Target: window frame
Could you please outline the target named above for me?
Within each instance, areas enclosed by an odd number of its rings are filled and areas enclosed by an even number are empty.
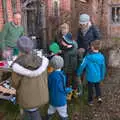
[[[113,8],[119,8],[120,11],[120,4],[112,4],[110,7],[110,14],[111,12],[110,16],[110,20],[113,25],[120,25],[120,19],[119,22],[114,22],[112,16],[113,16],[112,11]],[[117,11],[117,10],[116,9],[116,11]]]
[[[60,16],[60,0],[53,0],[52,7],[53,14],[52,12],[53,16],[57,17]],[[54,7],[54,2],[58,2],[58,13],[59,14],[55,15],[55,7],[54,9],[55,5]]]

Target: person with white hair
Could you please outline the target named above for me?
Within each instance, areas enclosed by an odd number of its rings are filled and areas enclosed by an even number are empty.
[[[14,21],[10,22],[5,23],[5,24],[1,33],[0,39],[1,41],[0,50],[1,48],[1,56],[6,59],[8,57],[10,57],[10,55],[12,56],[13,55],[18,55],[19,50],[18,49],[16,44],[18,39],[22,36],[24,35],[24,29],[22,25],[21,24],[21,20],[22,18],[21,13],[17,12],[16,13],[15,12],[13,16],[13,20]],[[6,56],[6,53],[9,52],[10,54],[9,56]]]
[[[80,14],[79,20],[79,24],[80,26],[78,30],[77,37],[78,48],[81,54],[81,51],[85,56],[86,54],[90,49],[90,43],[95,40],[100,40],[101,38],[101,34],[99,30],[96,26],[91,23],[90,16],[87,14]]]

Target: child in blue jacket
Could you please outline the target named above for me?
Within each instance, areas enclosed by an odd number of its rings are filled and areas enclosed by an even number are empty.
[[[85,70],[86,79],[88,82],[88,101],[89,105],[93,105],[93,87],[95,87],[96,97],[98,99],[98,103],[101,103],[102,102],[101,95],[100,83],[103,79],[104,80],[106,68],[105,63],[105,59],[104,57],[99,51],[101,45],[100,42],[102,41],[98,40],[95,40],[97,41],[93,41],[91,44],[91,48],[92,52],[86,55],[81,64],[78,68],[76,74],[77,72],[77,76],[81,76],[82,72]]]
[[[62,120],[67,120],[68,118],[67,109],[67,105],[66,94],[72,91],[71,90],[70,88],[66,88],[66,78],[63,72],[64,71],[61,71],[62,66],[63,68],[64,62],[64,61],[62,57],[60,56],[53,56],[50,61],[50,65],[54,68],[54,71],[49,74],[48,78],[48,82],[49,96],[49,104],[50,104],[48,109],[48,113],[47,120],[51,120],[52,115],[57,111],[58,112],[61,119]]]

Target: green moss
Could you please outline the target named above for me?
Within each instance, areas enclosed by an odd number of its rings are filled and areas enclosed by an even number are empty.
[[[115,41],[116,41],[120,40],[120,38],[119,37],[115,37],[111,39]]]

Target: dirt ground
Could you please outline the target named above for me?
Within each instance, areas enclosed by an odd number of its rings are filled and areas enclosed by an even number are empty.
[[[108,70],[108,74],[105,79],[101,86],[102,92],[103,103],[100,105],[95,102],[93,106],[91,107],[87,105],[87,94],[85,93],[83,97],[79,98],[76,99],[68,103],[68,113],[70,117],[70,120],[120,120],[120,69],[111,68]],[[19,120],[19,107],[10,103],[2,101],[0,101],[0,120]],[[49,106],[45,106],[45,109],[42,108],[41,110],[41,114],[44,115],[45,115],[46,111],[48,107]],[[59,120],[58,117],[55,116],[53,119],[54,120]]]
[[[105,80],[101,86],[102,90],[102,94],[103,102],[101,105],[95,104],[95,105],[91,107],[87,107],[87,112],[84,111],[82,115],[78,120],[120,120],[120,69],[110,68],[108,72],[108,74]]]

